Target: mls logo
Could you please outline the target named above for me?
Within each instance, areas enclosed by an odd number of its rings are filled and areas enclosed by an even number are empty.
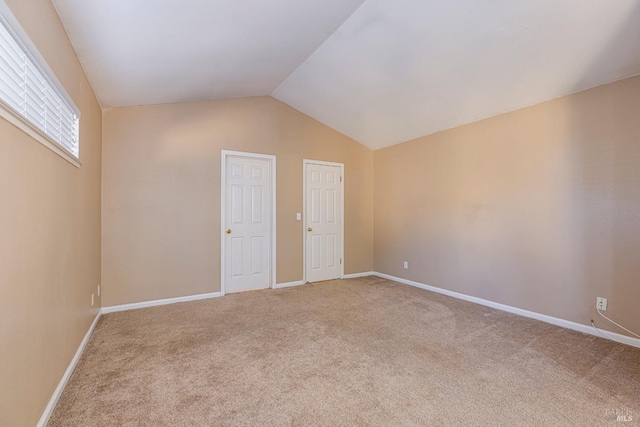
[[[607,409],[606,412],[605,420],[612,421],[614,420],[618,422],[633,422],[633,415],[630,410],[626,408],[620,409]]]

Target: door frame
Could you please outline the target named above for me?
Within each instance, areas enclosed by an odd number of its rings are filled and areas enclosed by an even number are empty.
[[[275,289],[276,285],[276,156],[263,154],[236,151],[226,150],[221,150],[221,203],[220,240],[221,244],[220,265],[221,278],[220,283],[220,292],[221,296],[225,296],[225,286],[226,244],[225,232],[226,228],[226,164],[227,158],[232,156],[266,160],[270,161],[270,168],[271,172],[270,176],[271,182],[271,198],[270,251],[270,256],[271,260],[270,267],[270,288]]]
[[[314,160],[303,159],[303,225],[302,229],[303,233],[303,283],[307,283],[307,261],[306,257],[307,235],[307,168],[309,164],[315,164],[319,165],[339,167],[341,179],[340,186],[340,216],[341,220],[340,229],[340,234],[339,255],[342,260],[340,267],[340,279],[344,279],[344,267],[346,262],[344,252],[344,226],[345,218],[344,214],[345,210],[344,199],[344,186],[345,182],[344,171],[344,164],[342,163]]]

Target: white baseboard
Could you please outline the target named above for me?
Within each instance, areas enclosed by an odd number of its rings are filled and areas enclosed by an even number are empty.
[[[110,313],[130,310],[177,303],[201,300],[206,299],[221,297],[221,292],[214,292],[212,293],[200,294],[188,296],[141,302],[107,307],[103,307],[101,311],[102,314],[106,314]]]
[[[283,283],[277,284],[275,285],[275,289],[285,288],[290,287],[302,285],[305,283],[301,280],[300,281],[296,281]]]
[[[349,279],[362,277],[375,275],[375,273],[371,271],[369,272],[365,272],[349,274],[345,274],[342,279]],[[289,287],[297,286],[305,284],[305,282],[303,281],[294,281],[292,282],[283,283],[279,284],[276,284],[275,288],[277,289]]]
[[[376,274],[372,271],[370,271],[368,272],[354,273],[350,274],[346,274],[342,277],[345,279],[349,279],[363,277],[375,275]]]
[[[70,378],[73,373],[80,358],[90,338],[101,315],[101,311],[99,311],[89,328],[70,363],[58,384],[40,419],[37,424],[37,427],[44,427],[48,424],[49,419],[53,412],[57,403],[63,392]]]
[[[344,279],[363,277],[372,275],[448,296],[534,319],[587,334],[606,338],[610,340],[640,348],[640,339],[630,337],[613,332],[605,331],[605,335],[601,335],[590,326],[506,305],[475,297],[386,274],[377,272],[365,272],[345,275]],[[220,297],[220,292],[203,294],[121,305],[102,308],[96,316],[54,392],[41,417],[36,427],[45,427],[89,340],[101,315],[104,314],[148,307]],[[283,288],[302,285],[303,281],[276,284],[276,288]]]
[[[343,275],[343,279],[349,279],[370,276],[375,275],[375,273],[371,271],[370,272],[366,272],[347,274]],[[302,285],[306,282],[302,281],[294,281],[292,282],[283,283],[279,284],[276,284],[275,288],[277,289]]]
[[[538,320],[587,334],[596,336],[632,346],[640,348],[640,339],[635,338],[612,332],[606,331],[602,334],[598,333],[591,325],[586,325],[530,311],[502,304],[452,291],[393,276],[378,272],[374,272],[373,275],[390,280],[411,286],[441,294],[493,308],[526,317]]]

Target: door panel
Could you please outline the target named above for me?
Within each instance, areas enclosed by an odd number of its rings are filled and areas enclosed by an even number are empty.
[[[229,293],[253,289],[267,288],[271,283],[271,228],[272,198],[271,165],[270,160],[238,156],[227,156],[225,168],[226,172],[225,211],[226,222],[225,229],[229,231],[223,238],[227,239],[225,246],[225,292]]]
[[[262,263],[263,255],[263,237],[251,237],[252,249],[252,275],[259,275],[263,273],[263,267]]]
[[[336,191],[332,189],[328,189],[326,192],[327,200],[326,206],[327,214],[326,218],[328,224],[335,224],[337,216],[336,208],[337,203],[336,198]]]
[[[341,167],[320,164],[306,163],[306,192],[305,211],[307,228],[306,235],[306,257],[305,261],[306,281],[311,282],[340,278],[342,273],[341,257],[342,243],[342,200]]]
[[[231,240],[231,274],[233,278],[242,276],[242,266],[243,254],[244,238],[240,237],[232,237]]]
[[[243,220],[243,212],[244,196],[243,198],[244,187],[239,185],[232,185],[231,196],[232,215],[231,216],[232,220],[232,224],[241,224]]]
[[[327,268],[336,268],[335,260],[337,259],[336,246],[336,236],[333,234],[328,234],[326,237],[326,247],[327,251],[326,258]]]
[[[311,221],[310,221],[312,225],[318,225],[321,221],[320,217],[321,207],[321,190],[312,188],[311,191]]]
[[[321,236],[317,234],[311,236],[311,255],[310,253],[311,261],[311,269],[315,271],[321,269]]]

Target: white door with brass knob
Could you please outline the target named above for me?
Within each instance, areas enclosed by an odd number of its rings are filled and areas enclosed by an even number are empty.
[[[335,279],[343,277],[343,178],[343,164],[316,161],[304,160],[305,176],[305,259],[305,282],[312,282]]]
[[[248,290],[267,288],[275,283],[274,267],[275,255],[273,248],[275,223],[273,222],[275,157],[258,155],[254,157],[248,153],[232,153],[223,151],[224,172],[223,183],[223,212],[222,237],[223,241],[222,283],[221,290],[222,294]]]

